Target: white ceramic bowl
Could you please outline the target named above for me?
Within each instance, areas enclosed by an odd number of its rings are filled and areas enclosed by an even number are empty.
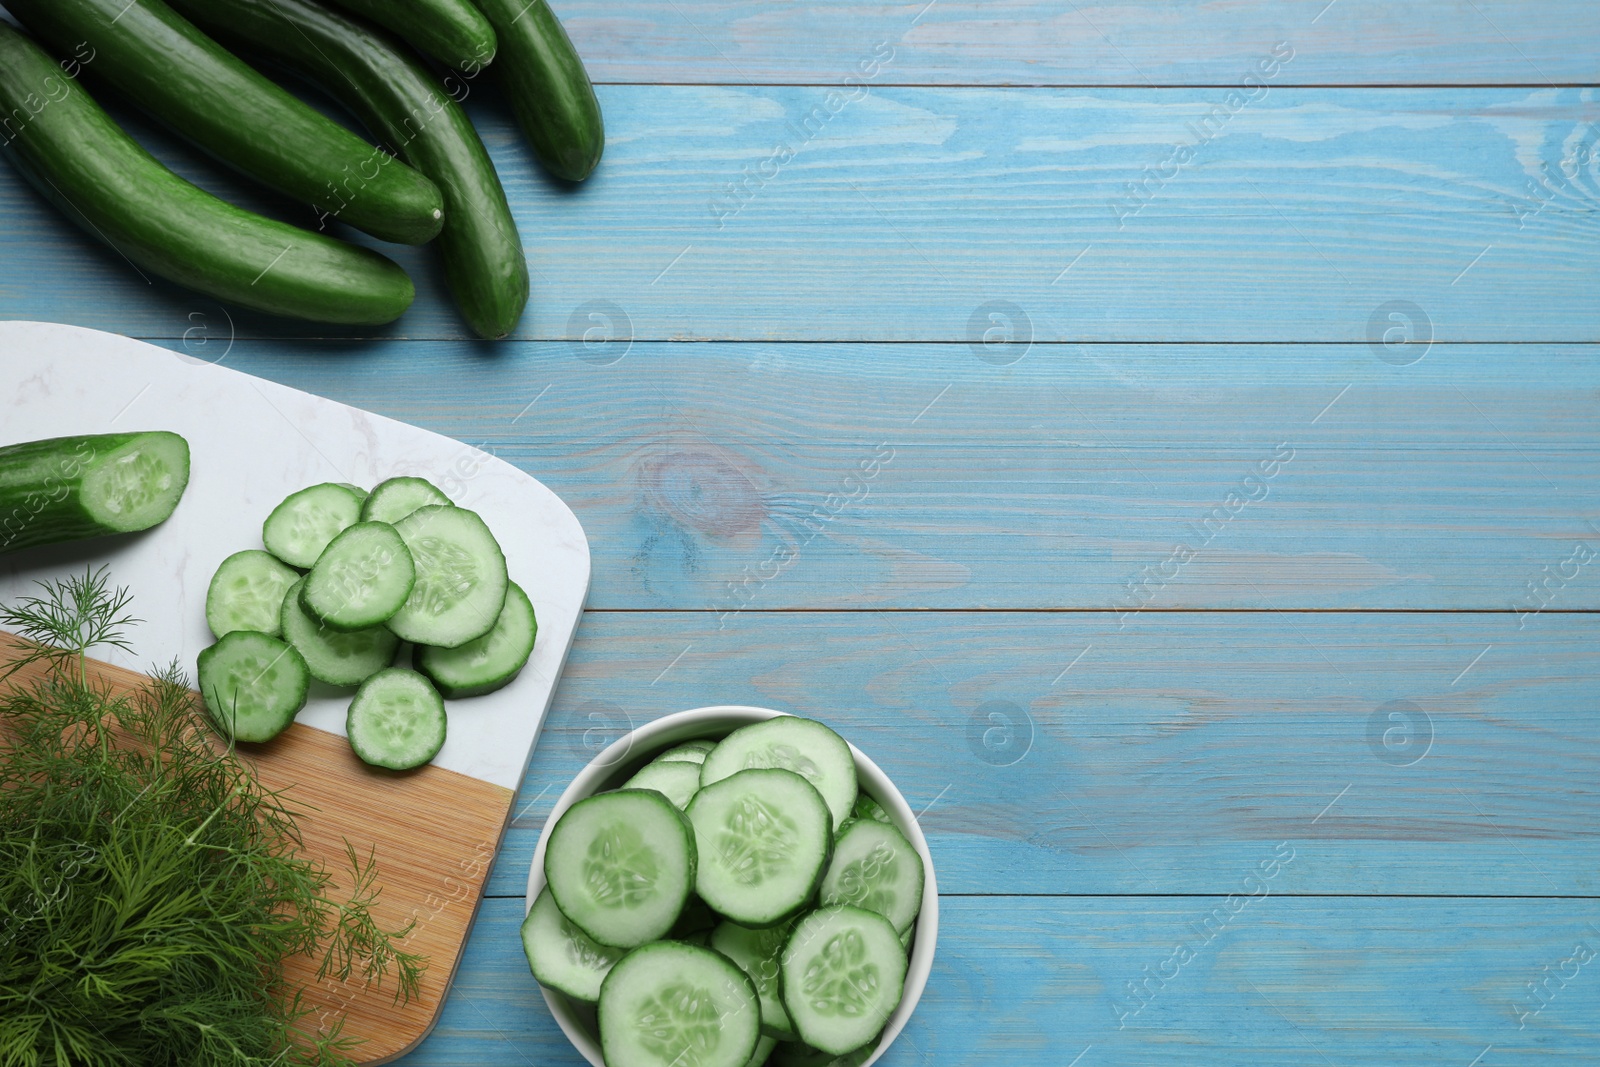
[[[738,727],[787,714],[769,709],[746,706],[715,706],[668,714],[622,736],[604,750],[576,776],[556,802],[544,826],[530,867],[525,914],[545,884],[543,865],[548,838],[558,819],[576,802],[598,792],[621,785],[655,755],[668,748],[695,738],[719,740]],[[930,975],[937,937],[938,897],[932,858],[913,811],[893,783],[872,760],[851,744],[861,790],[877,800],[921,856],[925,873],[924,896],[915,929],[902,999],[885,1028],[877,1048],[861,1067],[877,1062],[910,1019]],[[593,1008],[542,986],[543,996],[556,1021],[577,1050],[595,1067],[604,1067]]]

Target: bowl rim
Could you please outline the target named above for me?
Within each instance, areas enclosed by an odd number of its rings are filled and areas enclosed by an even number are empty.
[[[580,770],[557,799],[542,828],[530,866],[525,901],[525,916],[545,883],[543,867],[548,838],[556,822],[574,803],[596,792],[634,758],[636,749],[649,755],[726,726],[726,731],[794,713],[749,705],[712,705],[663,715],[623,734]],[[888,775],[869,757],[846,739],[856,764],[858,779],[881,805],[920,855],[924,869],[924,889],[901,998],[873,1052],[860,1066],[870,1067],[885,1053],[909,1021],[930,978],[938,931],[938,892],[931,854],[915,813]],[[565,995],[539,984],[540,991],[553,1017],[574,1048],[594,1067],[605,1067],[599,1043],[581,1025],[571,1002]]]

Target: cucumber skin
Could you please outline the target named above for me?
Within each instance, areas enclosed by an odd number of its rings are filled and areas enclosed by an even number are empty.
[[[413,0],[409,3],[396,4],[393,0],[328,0],[332,5],[375,22],[396,34],[418,50],[449,66],[475,73],[492,62],[498,47],[496,32],[470,0]]]
[[[180,135],[255,180],[383,240],[419,245],[435,237],[443,224],[443,196],[431,181],[309,107],[217,44],[161,0],[9,0],[5,7],[49,47],[64,52],[87,44],[94,52],[84,69]]]
[[[138,268],[228,303],[308,321],[363,325],[383,324],[398,318],[414,299],[414,286],[401,268],[378,253],[255,215],[212,196],[171,172],[121,130],[82,88],[71,84],[48,55],[11,27],[0,22],[0,116],[48,100],[0,150],[36,189],[83,229],[107,242]]]
[[[178,434],[158,431],[64,437],[23,443],[0,448],[0,553],[121,532],[97,522],[82,504],[80,492],[82,480],[98,459],[136,439],[157,434],[181,441],[187,458],[188,444]],[[7,59],[3,46],[3,31],[0,31],[0,61]],[[182,473],[186,486],[189,473],[187,463]],[[0,79],[6,64],[0,62]]]
[[[527,141],[542,165],[555,176],[574,183],[586,179],[600,161],[604,146],[603,116],[589,77],[562,24],[544,0],[525,5],[524,0],[474,0],[494,28],[499,38],[500,60],[490,72],[510,102]]]
[[[173,6],[224,42],[266,56],[313,81],[353,112],[394,151],[438,185],[444,198],[445,222],[436,241],[450,291],[468,326],[482,339],[499,339],[513,331],[527,303],[530,285],[525,253],[507,199],[490,157],[467,114],[426,66],[397,39],[370,25],[306,0],[172,0]]]

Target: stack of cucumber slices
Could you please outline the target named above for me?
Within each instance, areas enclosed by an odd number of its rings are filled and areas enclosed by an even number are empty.
[[[312,679],[336,687],[357,687],[349,708],[346,731],[355,754],[370,765],[404,771],[430,762],[447,736],[444,699],[494,692],[514,679],[530,657],[538,626],[527,594],[508,579],[504,553],[477,513],[454,506],[443,492],[423,478],[398,476],[367,491],[342,483],[320,483],[290,495],[263,522],[264,549],[247,549],[225,558],[212,579],[206,598],[206,619],[217,641],[198,656],[198,676],[204,704],[221,729],[238,741],[263,742],[284,731],[305,704]],[[392,666],[408,644],[412,669]]]
[[[545,883],[522,925],[522,941],[533,975],[545,986],[596,1008],[600,1043],[607,1067],[755,1067],[760,1064],[859,1065],[870,1055],[901,996],[924,885],[923,859],[876,801],[859,791],[853,754],[841,736],[815,720],[782,716],[737,729],[718,742],[697,739],[662,752],[617,789],[581,799],[562,815],[548,835],[544,860]]]

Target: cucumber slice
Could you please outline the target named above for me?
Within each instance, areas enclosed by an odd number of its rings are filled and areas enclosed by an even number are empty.
[[[653,763],[672,762],[686,762],[694,764],[696,768],[703,763],[708,753],[714,746],[707,742],[704,747],[689,742],[667,750],[654,758]]]
[[[532,604],[522,589],[514,583],[508,583],[503,607],[493,629],[486,635],[451,649],[419,645],[414,652],[414,666],[431,680],[444,696],[452,699],[486,694],[502,688],[516,678],[531,656],[537,632],[537,622]]]
[[[897,829],[871,819],[855,820],[836,838],[832,860],[820,886],[819,899],[822,905],[848,904],[883,915],[901,932],[908,930],[920,910],[924,883],[924,870],[920,855]]]
[[[313,618],[301,607],[300,595],[303,578],[288,590],[283,600],[281,615],[282,636],[302,655],[313,678],[334,686],[356,686],[392,663],[400,640],[382,625],[351,632],[339,632],[328,628]]]
[[[206,620],[214,636],[220,638],[235,630],[251,630],[276,636],[281,632],[280,613],[286,592],[300,580],[300,574],[263,550],[244,550],[228,557],[220,564],[209,585],[206,600]]]
[[[784,769],[751,769],[699,788],[685,812],[693,827],[699,859],[696,890],[712,909],[743,926],[760,927],[774,926],[793,916],[810,901],[824,872],[832,842],[830,813],[820,794],[804,777]]]
[[[778,1042],[777,1038],[764,1034],[759,1039],[756,1048],[746,1063],[746,1067],[760,1067],[768,1061]]]
[[[197,655],[197,675],[203,701],[214,722],[228,736],[238,741],[263,742],[271,739],[287,728],[306,701],[311,676],[303,658],[292,646],[267,633],[235,629]]]
[[[396,770],[407,770],[426,764],[438,753],[445,740],[447,723],[443,700],[423,675],[401,668],[389,668],[375,673],[362,683],[350,704],[347,716],[347,736],[356,755],[369,765]]]
[[[451,502],[444,493],[425,479],[407,476],[388,479],[375,487],[367,497],[361,512],[361,521],[379,521],[395,524],[422,506],[429,505],[449,506]]]
[[[699,787],[699,766],[691,763],[674,761],[647,764],[625,784],[624,788],[635,789],[652,789],[661,793],[680,810],[685,810]]]
[[[613,967],[602,985],[598,1008],[599,1035],[606,1067],[744,1067],[759,1042],[759,1001],[749,978],[723,956],[707,948],[667,941],[637,947]]]
[[[894,825],[886,810],[875,799],[863,792],[859,794],[852,811],[852,817],[858,819],[870,819],[888,825]]]
[[[858,1050],[879,1034],[901,998],[908,957],[892,924],[880,915],[847,905],[815,909],[797,922],[780,957],[780,982],[784,1004],[802,1040],[817,1050],[838,1056]]]
[[[398,636],[415,644],[454,648],[485,635],[495,626],[503,607],[508,583],[504,554],[487,526],[475,512],[446,505],[424,505],[394,525],[415,562],[416,581],[407,600],[387,623]]]
[[[410,553],[393,526],[380,522],[357,522],[337,534],[312,566],[301,592],[302,607],[332,630],[348,632],[383,624],[403,605],[415,584],[415,569]]]
[[[268,551],[287,564],[302,569],[309,569],[336,535],[359,520],[361,507],[360,499],[345,486],[335,483],[321,483],[291,494],[273,510],[263,524],[263,541]]]
[[[725,920],[711,932],[710,946],[729,958],[749,976],[756,988],[760,1002],[762,1030],[764,1034],[785,1040],[794,1040],[797,1036],[782,1001],[779,989],[779,958],[785,946],[793,923],[789,922],[765,929],[753,929]]]
[[[595,1003],[599,998],[602,981],[613,965],[625,955],[628,950],[598,945],[561,914],[547,885],[541,890],[521,927],[521,940],[533,975],[540,983],[581,1001]]]
[[[742,770],[753,768],[777,768],[801,774],[821,793],[832,814],[832,826],[835,830],[850,813],[858,794],[854,759],[848,744],[838,734],[819,722],[793,716],[781,716],[743,727],[729,734],[707,757],[702,768],[702,788]]]
[[[604,945],[627,948],[660,938],[673,926],[695,885],[697,854],[693,835],[686,818],[657,791],[625,789],[596,795],[577,802],[562,815],[548,838],[544,864],[546,878],[560,910],[592,939]]]
[[[346,482],[335,483],[347,489],[357,496],[358,500],[362,502],[363,506],[369,495],[369,491],[355,484]]]

